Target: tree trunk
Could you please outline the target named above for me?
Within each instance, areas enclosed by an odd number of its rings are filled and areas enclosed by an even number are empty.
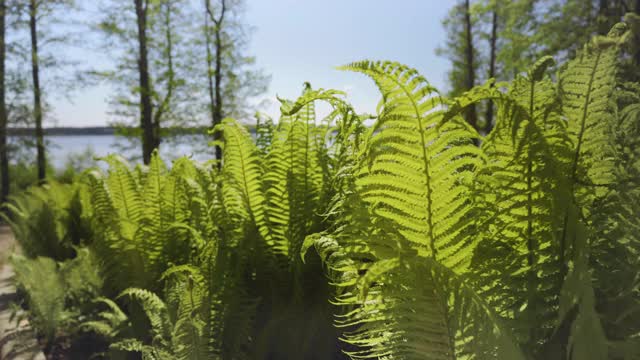
[[[212,128],[216,122],[215,111],[215,102],[213,72],[213,56],[211,46],[212,46],[209,31],[210,26],[209,23],[209,16],[208,13],[205,17],[205,32],[207,71],[208,88],[209,102],[209,110],[211,118]],[[205,0],[205,5],[209,11],[210,8],[209,1]]]
[[[637,50],[636,48],[635,60],[636,66],[640,68],[640,48],[639,46]],[[637,15],[640,16],[640,0],[636,0],[635,7],[635,9],[634,10]],[[637,37],[640,37],[640,35],[637,35]]]
[[[467,70],[466,71],[466,90],[473,88],[475,84],[474,50],[473,46],[471,14],[470,13],[470,0],[465,0],[464,4],[465,18],[465,35],[466,45],[465,52]],[[475,105],[470,105],[465,115],[467,122],[473,127],[478,130],[477,123],[477,113]]]
[[[489,72],[488,77],[494,79],[495,75],[497,44],[497,31],[498,21],[497,8],[494,8],[492,12],[492,25],[490,41],[490,49]],[[493,126],[494,104],[490,99],[487,105],[486,113],[485,134],[488,134],[492,130]],[[497,4],[493,5],[497,7]]]
[[[221,53],[222,51],[220,30],[216,30],[216,38],[215,45],[216,51],[215,74],[215,103],[214,114],[213,118],[214,122],[213,126],[220,124],[222,120],[222,109],[221,86],[221,78],[222,80],[221,71]],[[222,152],[219,146],[216,146],[216,159],[221,160],[222,156]],[[216,132],[216,137],[220,136],[220,132]]]
[[[610,18],[609,1],[607,0],[599,0],[598,16],[597,23],[598,28],[597,29],[599,35],[605,35],[609,32],[610,28],[609,22]]]
[[[173,32],[171,18],[172,12],[171,1],[167,1],[163,4],[166,6],[165,11],[165,33],[167,64],[167,70],[168,76],[165,96],[164,97],[158,107],[154,115],[154,147],[159,149],[160,143],[160,133],[162,116],[169,110],[175,85],[175,75],[173,63]]]
[[[206,10],[215,27],[214,30],[214,44],[215,55],[213,92],[211,89],[211,75],[209,70],[209,81],[210,95],[213,99],[211,107],[212,111],[212,128],[221,123],[223,117],[222,102],[222,53],[223,49],[222,38],[223,24],[226,11],[226,0],[221,0],[221,7],[219,17],[215,18],[213,14],[209,0],[205,1]],[[217,160],[222,160],[222,149],[216,145],[215,150],[215,155]],[[220,132],[214,132],[214,141],[220,141]],[[208,51],[208,61],[209,69],[211,69],[210,51]]]
[[[148,65],[147,38],[146,34],[147,22],[147,15],[148,3],[144,0],[134,0],[136,13],[137,22],[138,48],[139,48],[138,61],[140,101],[140,120],[142,131],[143,163],[149,164],[153,150],[158,146],[156,139],[152,115],[151,93],[150,80]]]
[[[0,201],[2,203],[6,202],[10,191],[10,185],[7,146],[7,112],[5,98],[6,94],[5,89],[5,71],[6,49],[5,37],[6,31],[5,24],[6,14],[6,0],[0,0],[0,178],[1,176],[0,183],[1,188]]]
[[[30,32],[31,40],[31,50],[32,70],[34,105],[35,130],[37,151],[37,163],[38,179],[41,183],[45,180],[46,174],[46,167],[44,141],[42,123],[43,113],[42,115],[41,92],[39,74],[38,43],[37,30],[37,0],[30,0],[29,7]]]

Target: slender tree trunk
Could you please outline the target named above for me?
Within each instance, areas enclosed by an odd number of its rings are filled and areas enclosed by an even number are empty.
[[[466,90],[473,88],[475,84],[474,47],[473,49],[472,26],[470,8],[470,0],[465,0],[464,4],[465,18],[465,36],[466,46],[465,50],[466,66]],[[476,129],[478,129],[477,124],[477,111],[475,105],[470,105],[466,113],[466,119],[468,123]]]
[[[0,0],[0,178],[1,176],[0,183],[1,189],[0,202],[5,203],[10,191],[10,185],[7,146],[7,113],[5,97],[6,96],[5,87],[5,75],[6,45],[5,41],[6,27],[6,0]]]
[[[209,0],[205,0],[206,9],[211,21],[214,25],[214,45],[215,54],[213,94],[212,113],[212,128],[221,123],[223,117],[222,102],[222,54],[223,50],[222,36],[223,26],[226,10],[226,0],[221,0],[221,6],[218,18],[214,17]],[[222,160],[222,149],[218,146],[216,146],[215,151],[216,160]],[[220,132],[214,132],[214,140],[216,141],[220,140]],[[211,75],[209,75],[210,89],[210,97],[211,95]],[[208,62],[210,66],[212,61],[209,58]]]
[[[157,110],[154,114],[154,147],[159,149],[160,143],[160,133],[162,116],[168,111],[169,111],[174,89],[176,84],[175,81],[175,75],[173,63],[173,32],[171,18],[172,12],[171,1],[169,0],[162,5],[166,6],[165,11],[165,33],[167,65],[167,70],[168,76],[165,96],[164,97]]]
[[[154,127],[152,115],[151,92],[150,79],[148,65],[147,36],[146,37],[148,1],[142,0],[134,0],[137,22],[138,48],[139,48],[138,61],[140,101],[140,120],[142,131],[143,163],[149,164],[153,150],[158,146],[154,132]]]
[[[209,102],[209,110],[211,118],[212,127],[215,123],[215,103],[214,86],[213,73],[214,75],[213,66],[213,55],[211,47],[212,43],[209,31],[210,27],[209,22],[209,16],[208,13],[205,17],[205,31],[207,71],[208,88]],[[208,10],[210,9],[208,0],[204,0]]]
[[[221,54],[222,50],[220,29],[216,29],[215,46],[216,50],[215,73],[215,95],[214,122],[214,126],[221,123],[222,119],[222,107],[221,84],[222,76],[221,72],[222,68],[221,61]],[[222,152],[220,147],[216,146],[216,159],[221,160],[222,156]],[[219,131],[216,136],[220,135]]]
[[[637,50],[636,48],[635,60],[636,66],[640,68],[640,46]],[[637,15],[640,16],[640,0],[636,0],[635,7],[635,9],[634,10]],[[637,35],[637,37],[640,37],[640,35]],[[640,43],[640,38],[639,41]]]
[[[608,0],[599,0],[599,5],[600,13],[604,15],[608,7]]]
[[[601,35],[606,35],[610,29],[609,21],[610,17],[609,10],[609,0],[599,0],[598,17],[597,21],[598,29],[598,33]]]
[[[490,50],[489,71],[488,78],[494,78],[495,76],[496,61],[497,43],[497,25],[498,19],[497,8],[494,8],[492,12],[492,25],[490,41]],[[488,134],[492,130],[493,126],[494,104],[490,99],[487,105],[486,113],[485,134]],[[493,5],[497,7],[497,4]]]
[[[30,32],[31,40],[31,50],[32,70],[34,105],[35,130],[37,151],[37,162],[38,180],[42,182],[45,180],[46,174],[46,167],[44,141],[42,122],[43,114],[42,114],[41,91],[39,75],[38,43],[37,30],[37,0],[30,0],[29,7]]]

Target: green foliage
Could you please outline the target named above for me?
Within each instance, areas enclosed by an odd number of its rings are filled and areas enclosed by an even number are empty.
[[[477,275],[486,297],[501,314],[511,322],[519,339],[524,343],[538,343],[549,337],[553,330],[557,300],[554,296],[563,280],[559,269],[554,267],[557,261],[558,245],[554,238],[554,232],[562,219],[552,211],[562,206],[560,197],[566,190],[561,179],[558,156],[568,153],[569,141],[563,133],[566,127],[561,118],[553,84],[543,76],[545,69],[552,63],[546,58],[536,64],[527,75],[518,77],[504,96],[494,101],[498,107],[497,117],[499,121],[495,129],[481,146],[488,159],[476,173],[474,196],[477,203],[477,237],[479,245],[474,255],[474,271]],[[491,189],[501,188],[499,195]]]
[[[37,166],[32,160],[35,154],[28,153],[24,156],[19,153],[15,155],[16,163],[9,163],[10,185],[10,190],[11,194],[18,194],[39,183],[37,172]],[[49,165],[46,170],[47,177],[51,178],[55,178],[55,169]],[[26,147],[30,147],[34,145],[27,143],[14,150],[14,153],[18,152]]]
[[[220,289],[223,304],[230,295],[239,300],[236,308],[226,306],[218,311],[222,319],[215,322],[226,324],[231,320],[243,323],[241,335],[234,335],[232,344],[219,344],[224,357],[245,352],[244,347],[253,348],[246,356],[289,358],[328,358],[335,352],[336,332],[330,324],[329,291],[317,261],[312,264],[303,264],[299,255],[304,237],[323,228],[321,215],[327,208],[321,199],[329,199],[324,182],[328,175],[322,165],[326,154],[323,150],[327,128],[317,126],[314,105],[314,100],[323,100],[335,104],[341,103],[335,91],[313,91],[307,84],[302,95],[296,102],[282,100],[282,116],[267,146],[257,148],[247,131],[235,121],[226,119],[218,129],[225,139],[221,191],[224,212],[218,220],[223,230],[217,261],[224,270],[224,263],[234,264],[235,271],[224,277],[232,281]],[[303,323],[304,313],[316,314]],[[289,329],[284,333],[274,333],[279,328]],[[239,344],[237,339],[248,339],[247,343]]]
[[[63,280],[60,274],[57,270],[57,264],[51,259],[42,257],[31,260],[15,256],[12,263],[16,272],[16,280],[19,285],[28,295],[29,308],[34,321],[34,325],[39,331],[43,333],[48,343],[51,343],[55,337],[59,327],[64,326],[63,322],[68,322],[73,318],[72,314],[67,313],[64,308],[65,289],[63,284]]]
[[[176,267],[169,270],[165,275],[176,277],[167,293],[168,303],[166,303],[155,294],[146,290],[137,288],[128,288],[118,298],[127,298],[141,308],[150,324],[151,345],[147,345],[141,340],[133,338],[125,338],[124,333],[127,328],[123,326],[128,320],[124,312],[113,302],[106,300],[102,300],[110,309],[102,314],[102,320],[85,324],[85,325],[103,333],[106,337],[113,339],[119,339],[110,346],[112,350],[141,353],[142,357],[146,359],[206,359],[209,353],[207,343],[205,327],[206,312],[202,304],[203,299],[202,278],[195,282],[193,276],[180,276],[182,271],[189,268]]]
[[[81,184],[68,185],[53,182],[39,187],[32,187],[23,193],[11,197],[10,202],[5,205],[9,211],[9,215],[4,213],[1,215],[11,227],[16,239],[27,257],[47,256],[59,261],[74,257],[73,247],[86,243],[91,237],[89,227],[83,212],[83,208],[86,204],[86,188]]]
[[[383,94],[377,121],[368,131],[364,140],[366,146],[356,167],[352,192],[342,205],[342,223],[331,236],[336,239],[331,253],[322,252],[336,275],[334,282],[345,291],[335,299],[338,303],[351,309],[338,323],[353,329],[345,334],[347,340],[359,348],[349,354],[354,358],[396,357],[403,358],[421,358],[428,353],[437,358],[471,355],[482,357],[517,358],[521,356],[515,345],[501,327],[498,318],[465,279],[474,245],[471,241],[471,204],[468,200],[472,171],[480,165],[480,151],[473,144],[474,133],[459,115],[444,123],[444,102],[433,88],[414,70],[395,63],[360,62],[343,68],[364,73],[374,80]],[[319,237],[315,246],[324,247],[327,240]]]
[[[16,275],[16,282],[18,286],[25,294],[31,320],[35,328],[45,338],[46,346],[50,347],[57,337],[71,334],[75,332],[78,324],[86,310],[85,306],[99,294],[103,285],[97,262],[91,253],[86,249],[79,249],[76,258],[59,263],[47,257],[39,257],[31,259],[18,255],[12,256],[12,262]]]
[[[186,189],[190,184],[180,176],[181,167],[175,166],[170,172],[156,154],[148,167],[138,167],[133,170],[125,160],[112,154],[104,160],[110,165],[107,175],[98,170],[91,171],[86,178],[90,185],[91,221],[94,237],[93,248],[102,262],[113,294],[130,287],[157,289],[161,274],[166,270],[170,263],[179,264],[186,262],[190,254],[188,239],[189,233],[179,225],[188,218],[187,208],[189,204]]]
[[[34,190],[12,206],[15,232],[35,255],[55,256],[77,225],[65,219],[72,218],[89,225],[87,247],[77,250],[77,257],[60,265],[49,259],[20,260],[22,284],[35,284],[37,276],[47,276],[50,293],[85,308],[80,330],[93,332],[109,342],[113,359],[132,351],[147,359],[372,359],[608,359],[637,357],[640,325],[639,259],[640,154],[637,146],[640,121],[638,83],[619,82],[622,53],[630,37],[622,23],[607,36],[594,38],[555,78],[547,75],[555,60],[545,56],[509,83],[490,82],[447,100],[416,71],[399,63],[361,61],[341,68],[370,76],[383,95],[375,116],[358,115],[338,91],[305,87],[296,101],[281,99],[281,116],[277,124],[260,120],[255,141],[244,125],[227,118],[214,129],[224,150],[222,162],[199,163],[183,157],[168,166],[155,154],[148,166],[132,166],[116,155],[105,158],[109,170],[91,170],[72,187],[58,185]],[[66,321],[68,306],[42,302],[38,290],[27,291],[32,311],[51,335]],[[466,109],[489,99],[496,105],[495,128],[484,138],[461,117]],[[98,281],[80,270],[85,254],[94,255],[104,277],[104,292],[60,291]],[[41,237],[33,223],[43,212],[50,230],[60,229],[52,239]],[[317,119],[314,104],[327,101],[332,110],[325,119]],[[60,194],[73,188],[76,201]]]

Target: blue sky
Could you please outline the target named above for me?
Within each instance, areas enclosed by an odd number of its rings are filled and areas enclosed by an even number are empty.
[[[373,112],[380,97],[371,80],[359,74],[338,71],[333,67],[364,59],[397,61],[415,67],[435,86],[444,90],[448,60],[435,56],[435,49],[445,41],[445,34],[440,23],[456,0],[399,0],[395,1],[369,0],[247,0],[245,18],[247,23],[255,27],[249,51],[257,57],[257,65],[273,76],[270,86],[264,97],[273,101],[272,105],[265,108],[265,112],[273,116],[277,115],[276,94],[282,97],[295,98],[301,91],[303,82],[309,81],[314,88],[334,88],[348,92],[348,99],[359,112]],[[104,85],[84,89],[72,95],[73,103],[60,99],[52,99],[56,110],[56,126],[104,126],[109,122],[107,98],[112,89]],[[88,63],[104,63],[104,57],[90,51],[84,56]]]

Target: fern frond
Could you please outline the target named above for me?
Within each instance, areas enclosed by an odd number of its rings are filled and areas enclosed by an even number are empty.
[[[151,268],[153,278],[157,280],[167,268],[170,262],[177,264],[183,264],[187,262],[190,256],[189,232],[184,231],[184,225],[188,223],[188,214],[187,210],[189,202],[186,190],[186,171],[184,166],[179,166],[167,173],[165,165],[155,152],[149,165],[149,171],[144,186],[144,201],[145,207],[144,216],[139,225],[139,229],[136,235],[136,239],[145,250],[145,256]]]
[[[378,119],[367,135],[366,161],[357,177],[356,182],[364,202],[368,203],[376,217],[390,221],[421,255],[435,258],[449,266],[463,271],[468,265],[470,247],[465,237],[468,225],[464,220],[469,209],[466,198],[468,182],[473,169],[479,165],[479,151],[472,143],[473,135],[462,121],[452,120],[438,128],[444,112],[443,102],[434,88],[414,70],[395,63],[375,63],[366,61],[349,65],[342,68],[363,73],[371,77],[378,85],[383,96],[382,109]]]
[[[21,246],[24,253],[30,257],[44,256],[51,257],[60,262],[73,257],[73,241],[79,240],[72,237],[73,230],[69,228],[69,223],[80,220],[72,217],[78,215],[71,212],[71,204],[78,191],[76,187],[70,185],[51,182],[42,186],[33,187],[21,194],[10,197],[10,202],[5,204],[6,209],[9,210],[9,214],[2,215],[14,232],[16,239]]]
[[[577,318],[561,317],[563,321],[571,321],[572,326],[569,341],[572,356],[593,356],[593,358],[606,358],[605,336],[602,327],[600,316],[596,311],[591,269],[584,264],[590,263],[589,254],[601,244],[599,218],[606,213],[596,207],[605,200],[616,185],[616,165],[615,132],[614,103],[611,96],[615,89],[621,46],[625,40],[626,24],[616,24],[607,37],[597,37],[585,47],[578,57],[569,63],[566,70],[561,74],[559,86],[563,102],[563,110],[568,118],[568,133],[573,143],[572,155],[567,162],[570,203],[565,209],[560,244],[564,249],[572,243],[571,270],[565,281],[568,288],[573,284],[579,284],[580,291],[573,291],[574,301],[579,311]],[[575,232],[584,226],[588,226],[584,233]],[[578,236],[577,240],[570,241],[571,236]],[[591,239],[583,239],[588,234]],[[580,210],[573,210],[573,206]]]
[[[574,221],[575,226],[571,232],[571,240],[574,245],[574,255],[572,259],[571,266],[563,285],[560,301],[560,319],[568,318],[571,310],[575,307],[576,311],[575,319],[572,319],[570,334],[567,345],[567,353],[572,360],[585,359],[602,360],[609,359],[608,341],[601,322],[600,316],[596,310],[596,300],[591,273],[589,266],[589,254],[588,235],[586,227],[578,221]],[[578,209],[572,209],[570,218],[578,217]]]
[[[252,226],[259,229],[261,233],[265,234],[264,205],[265,200],[261,190],[262,171],[257,149],[246,129],[234,119],[225,119],[216,130],[223,132],[224,144],[224,156],[222,168],[222,175],[225,181],[222,190],[226,211],[235,221],[239,221],[236,226],[244,231],[246,226]]]
[[[91,223],[95,231],[95,238],[91,246],[96,256],[102,264],[107,282],[109,291],[116,294],[131,286],[147,286],[151,281],[147,272],[148,262],[143,258],[144,251],[135,238],[139,228],[139,223],[133,221],[126,216],[128,212],[123,213],[115,206],[122,206],[118,199],[126,199],[128,209],[143,208],[139,187],[121,186],[134,172],[120,161],[114,162],[114,166],[118,169],[107,175],[98,170],[90,171],[85,178],[90,188],[90,200],[92,216]],[[125,177],[121,182],[111,177]],[[133,205],[134,199],[140,203]]]
[[[357,330],[349,334],[348,340],[363,349],[348,353],[352,358],[357,359],[400,356],[406,359],[422,359],[426,357],[432,359],[524,359],[511,334],[491,308],[462,277],[431,258],[415,257],[400,264],[396,261],[388,262],[378,269],[369,268],[367,272],[381,272],[370,279],[374,281],[365,297],[360,298],[362,306],[354,310],[342,321],[338,321],[339,326],[357,326]]]
[[[563,112],[568,118],[568,131],[575,148],[569,164],[569,169],[572,182],[576,187],[578,205],[589,207],[594,192],[601,192],[598,187],[613,183],[612,174],[613,166],[612,161],[614,153],[612,141],[613,105],[610,99],[615,88],[620,49],[620,41],[623,24],[618,24],[607,37],[596,37],[590,44],[586,45],[577,58],[569,62],[565,71],[561,74],[559,86],[563,107]],[[586,187],[577,184],[587,184]],[[583,198],[588,195],[591,199]],[[590,194],[580,194],[586,192]]]
[[[140,192],[140,185],[131,170],[130,164],[123,158],[117,155],[110,155],[103,159],[109,165],[108,176],[106,180],[108,188],[111,189],[111,198],[114,207],[118,212],[122,221],[129,221],[133,223],[140,221],[144,208],[142,201],[143,196]]]
[[[175,359],[172,355],[164,350],[158,349],[152,346],[146,345],[140,341],[135,339],[124,339],[126,340],[119,341],[111,345],[109,349],[130,352],[136,352],[141,354],[143,360],[164,360]]]
[[[96,317],[91,320],[80,323],[79,327],[81,331],[92,332],[110,341],[118,338],[122,332],[130,326],[129,320],[127,316],[113,300],[103,297],[99,297],[92,301],[92,304],[97,307],[101,305],[107,309],[99,312]]]
[[[256,123],[256,145],[262,155],[266,154],[268,152],[271,145],[275,128],[273,120],[270,117],[259,112],[255,113]]]
[[[144,289],[134,288],[130,288],[123,291],[118,297],[119,298],[127,297],[133,299],[140,305],[151,324],[151,329],[154,339],[170,339],[171,337],[172,326],[170,322],[167,308],[165,303],[157,295],[150,291]]]
[[[568,185],[560,179],[564,176],[562,160],[568,156],[571,146],[566,136],[554,85],[543,76],[544,70],[552,61],[544,57],[524,76],[517,77],[504,97],[495,101],[498,108],[496,127],[481,146],[488,160],[476,175],[475,194],[478,207],[477,230],[480,243],[474,255],[474,270],[483,289],[483,295],[508,322],[522,344],[532,353],[536,353],[554,330],[556,325],[559,290],[561,286],[565,261],[560,254],[565,252],[558,245],[556,233],[561,224]]]
[[[474,134],[458,116],[444,122],[445,105],[435,90],[414,70],[396,63],[359,62],[344,68],[364,73],[373,78],[383,94],[377,121],[365,136],[361,161],[354,165],[355,181],[346,187],[348,192],[341,204],[342,220],[332,236],[308,237],[305,249],[313,242],[330,268],[330,272],[338,290],[335,302],[346,310],[335,323],[345,331],[345,340],[358,348],[347,353],[353,358],[432,358],[436,359],[469,358],[492,358],[501,353],[513,359],[522,357],[507,331],[503,332],[498,320],[465,279],[471,255],[475,246],[470,240],[472,207],[468,200],[471,175],[481,163],[480,151],[473,143]]]
[[[264,183],[267,201],[267,215],[272,228],[270,238],[275,252],[296,259],[305,236],[320,222],[317,211],[323,185],[322,172],[316,138],[318,137],[314,101],[319,95],[329,99],[334,95],[334,91],[313,91],[308,84],[300,98],[294,103],[282,101],[281,111],[283,115],[275,134],[270,151],[267,156]]]
[[[16,276],[17,287],[23,289],[27,295],[27,301],[34,327],[40,331],[46,342],[47,346],[51,346],[59,330],[63,329],[65,324],[76,316],[73,312],[69,312],[65,307],[66,286],[55,261],[50,258],[40,257],[33,259],[28,259],[18,255],[13,255],[11,259]]]

